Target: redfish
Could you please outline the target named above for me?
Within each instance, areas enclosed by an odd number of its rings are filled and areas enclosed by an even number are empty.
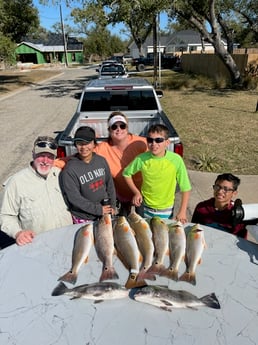
[[[203,230],[199,224],[193,225],[187,236],[186,245],[186,258],[185,256],[186,269],[185,273],[178,279],[181,281],[185,281],[190,283],[194,285],[196,285],[196,271],[197,265],[201,263],[203,250],[206,246],[204,235],[204,231]]]
[[[104,214],[98,222],[94,230],[95,243],[95,247],[97,254],[99,258],[103,264],[102,272],[99,281],[107,280],[112,279],[118,279],[119,277],[113,266],[114,243],[112,223],[111,216],[110,214]]]
[[[72,254],[72,266],[70,270],[65,274],[58,279],[59,280],[68,282],[72,284],[75,284],[77,280],[79,270],[83,263],[87,263],[89,254],[94,242],[93,235],[93,223],[90,223],[83,226],[76,232],[75,236],[73,249]]]
[[[134,287],[146,285],[145,281],[137,281],[137,277],[139,273],[139,269],[140,255],[137,243],[135,237],[134,233],[127,220],[123,215],[117,218],[114,228],[114,237],[115,247],[117,251],[118,256],[124,265],[129,271],[129,276],[127,281],[125,287],[129,289]]]
[[[181,262],[184,261],[185,256],[186,244],[186,237],[184,228],[181,222],[177,221],[179,222],[168,224],[169,232],[168,231],[169,237],[169,250],[170,264],[168,268],[161,273],[162,276],[165,276],[173,280],[177,281],[178,279],[178,273],[179,267]]]
[[[152,239],[152,232],[149,225],[147,221],[138,214],[134,212],[131,212],[128,217],[128,220],[130,225],[134,231],[139,250],[143,258],[143,260],[137,280],[144,279],[156,280],[155,274],[147,273],[148,268],[152,265],[154,250],[154,245]]]
[[[155,216],[156,217],[151,218],[150,223],[151,230],[153,235],[154,251],[154,259],[152,265],[148,270],[147,272],[149,273],[156,274],[161,274],[161,272],[165,270],[165,266],[164,263],[165,257],[168,252],[169,239],[168,236],[168,227],[166,223],[159,217]]]

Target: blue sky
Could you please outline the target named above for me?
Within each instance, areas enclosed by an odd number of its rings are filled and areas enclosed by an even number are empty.
[[[34,6],[38,9],[39,13],[40,23],[41,26],[49,30],[52,30],[52,27],[55,23],[60,22],[60,9],[59,5],[57,6],[52,5],[44,6],[40,4],[39,5],[39,0],[33,0],[33,2]],[[65,1],[61,1],[62,13],[64,23],[73,26],[73,24],[71,20],[69,22],[69,15],[71,11],[71,8],[67,8],[65,5]],[[127,39],[128,37],[121,34],[120,35],[120,31],[123,27],[123,25],[118,25],[114,27],[116,28],[109,28],[113,34],[116,34],[120,36],[124,39]],[[161,29],[165,29],[165,28],[167,24],[167,16],[163,13],[160,18],[160,25]],[[74,8],[75,6],[76,8],[76,2],[75,4]],[[48,2],[51,3],[51,0]]]

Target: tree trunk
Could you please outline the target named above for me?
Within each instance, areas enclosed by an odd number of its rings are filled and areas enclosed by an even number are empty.
[[[221,60],[228,70],[230,74],[231,80],[232,85],[240,84],[241,82],[241,75],[239,70],[233,58],[232,57],[225,48],[221,40],[214,40],[214,44],[215,52]]]
[[[207,30],[206,23],[204,16],[197,12],[193,9],[190,17],[185,15],[184,11],[177,10],[178,14],[183,18],[189,22],[195,27],[197,28],[204,40],[212,44],[214,48],[215,52],[221,60],[229,72],[230,73],[231,81],[232,85],[241,84],[241,75],[239,70],[232,56],[228,52],[225,48],[222,42],[221,37],[221,33],[217,19],[215,9],[215,0],[209,0],[209,9],[208,13],[209,21],[211,28],[210,32]]]

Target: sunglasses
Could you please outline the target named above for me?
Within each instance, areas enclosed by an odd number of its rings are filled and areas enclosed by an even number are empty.
[[[39,142],[34,145],[41,148],[49,147],[49,148],[54,150],[57,149],[57,144],[52,142],[51,142],[41,141],[43,142]]]
[[[233,189],[225,187],[227,186],[222,186],[215,184],[214,186],[213,184],[213,189],[216,193],[217,192],[221,190],[226,193],[236,191]]]
[[[149,143],[153,143],[153,142],[157,143],[161,143],[165,141],[166,139],[162,137],[153,138],[147,137],[147,142]]]
[[[127,125],[126,124],[122,124],[116,125],[118,124],[113,124],[110,128],[113,130],[117,130],[115,129],[119,128],[123,130],[126,129]]]

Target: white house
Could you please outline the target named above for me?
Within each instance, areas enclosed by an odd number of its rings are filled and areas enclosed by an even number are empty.
[[[168,35],[162,36],[158,39],[158,52],[160,47],[160,52],[164,52],[167,54],[172,54],[180,52],[185,52],[189,53],[194,52],[201,52],[201,51],[210,53],[214,52],[214,47],[209,43],[204,41],[201,36],[199,32],[192,30],[182,30]],[[145,56],[149,52],[153,52],[153,39],[151,34],[146,40],[142,47],[142,50]],[[130,54],[134,57],[139,57],[139,50],[134,42],[129,46]],[[222,42],[227,49],[227,44],[223,41]]]

